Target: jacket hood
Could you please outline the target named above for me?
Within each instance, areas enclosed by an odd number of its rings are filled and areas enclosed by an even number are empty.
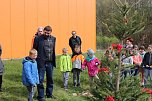
[[[25,62],[30,62],[34,63],[36,61],[34,60],[33,60],[28,56],[24,58],[22,62],[23,65]]]

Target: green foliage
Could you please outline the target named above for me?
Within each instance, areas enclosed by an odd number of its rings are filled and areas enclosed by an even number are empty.
[[[105,22],[102,23],[105,25],[109,32],[111,32],[116,37],[120,40],[122,40],[134,34],[141,32],[144,29],[145,25],[144,27],[143,17],[139,16],[138,12],[135,9],[133,16],[132,16],[129,14],[135,4],[129,5],[125,2],[126,3],[122,3],[122,2],[119,4],[114,0],[116,5],[118,9],[117,12],[113,13],[111,13],[108,19],[107,18]]]
[[[22,69],[22,60],[7,60],[9,61],[4,61],[5,68],[5,72],[3,76],[3,83],[2,87],[3,91],[4,92],[0,93],[0,101],[27,101],[28,92],[25,86],[24,87],[21,81]],[[51,100],[52,101],[88,101],[89,98],[81,96],[73,96],[72,93],[81,93],[81,92],[89,89],[88,79],[88,75],[87,71],[83,72],[81,75],[81,84],[82,88],[77,88],[73,87],[72,80],[72,73],[70,73],[69,82],[69,88],[67,92],[62,88],[61,88],[63,84],[62,81],[62,74],[58,66],[59,62],[59,56],[57,56],[57,68],[54,69],[54,77],[53,75],[54,81],[54,88],[53,95],[58,99],[51,99]],[[36,93],[33,101],[37,101],[36,99],[37,93]],[[46,85],[46,79],[45,77],[44,85]],[[50,101],[50,100],[46,98],[46,101]]]
[[[94,95],[100,99],[102,100],[100,101],[104,101],[107,96],[113,96],[115,100],[116,101],[147,101],[149,99],[150,95],[142,92],[142,89],[139,84],[140,81],[139,81],[138,77],[133,77],[129,76],[125,78],[126,79],[121,78],[120,85],[120,89],[117,93],[116,90],[116,75],[118,71],[118,69],[116,68],[114,68],[116,64],[114,64],[118,62],[116,61],[112,61],[114,62],[110,62],[110,68],[109,66],[111,73],[112,71],[112,76],[111,76],[107,73],[103,72],[99,73],[99,77],[101,82],[97,82],[97,89],[93,91]],[[105,62],[107,62],[103,64],[105,65],[109,65],[109,63],[106,59],[102,59],[102,63]]]
[[[98,75],[100,79],[101,82],[95,82],[97,83],[96,86],[97,84],[97,89],[93,91],[93,94],[100,99],[102,100],[100,101],[104,101],[107,96],[113,96],[115,100],[116,101],[147,101],[149,99],[150,95],[142,92],[142,89],[139,84],[140,81],[137,75],[136,77],[129,76],[124,79],[123,76],[120,81],[120,87],[119,91],[116,91],[116,82],[117,78],[118,68],[116,67],[118,63],[118,59],[116,57],[113,61],[109,60],[104,56],[102,56],[101,62],[102,60],[102,65],[104,65],[104,67],[108,67],[110,69],[110,73],[109,74],[104,72],[100,72]],[[133,66],[129,66],[129,67],[126,68],[128,69],[132,67]]]
[[[112,43],[118,43],[119,42],[117,38],[115,37],[110,37],[104,36],[100,35],[102,36],[97,36],[97,40],[96,38],[97,42],[97,49],[101,49],[99,48],[105,49],[109,47]]]
[[[152,0],[141,0],[141,2],[140,2],[133,7],[131,7],[133,8],[129,11],[128,16],[130,16],[134,15],[135,11],[139,11],[138,12],[137,18],[138,16],[143,19],[143,22],[145,22],[145,29],[141,32],[137,34],[131,35],[131,36],[134,40],[134,44],[137,44],[138,46],[143,45],[147,47],[148,45],[152,43],[151,36],[152,38],[152,33],[151,35],[152,29]],[[108,36],[108,37],[112,35],[111,32],[109,32],[107,31],[105,26],[103,26],[102,22],[108,23],[108,22],[112,23],[109,21],[107,21],[107,19],[108,17],[110,21],[110,18],[109,18],[111,15],[112,14],[116,15],[118,11],[118,8],[115,6],[113,1],[111,0],[97,0],[97,15],[96,19],[97,23],[97,35],[100,35],[98,34],[103,33],[104,36]],[[129,5],[134,3],[138,1],[136,0],[126,0],[128,2],[127,6],[129,3]],[[129,22],[127,23],[133,23],[130,21],[130,17],[128,18]],[[120,1],[124,2],[125,0],[122,0]],[[138,17],[137,19],[139,20]],[[118,1],[120,0],[118,0],[116,0]],[[121,4],[120,2],[119,4]]]

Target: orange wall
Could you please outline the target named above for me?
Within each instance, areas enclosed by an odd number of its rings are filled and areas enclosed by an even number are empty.
[[[0,10],[0,43],[3,49],[2,59],[3,58],[21,58],[27,55],[30,48],[31,48],[31,44],[32,38],[36,32],[36,31],[39,26],[43,26],[50,25],[53,29],[52,35],[56,37],[57,38],[56,49],[56,53],[61,55],[61,51],[63,47],[67,47],[70,51],[71,50],[69,46],[68,45],[68,41],[71,36],[71,31],[73,30],[77,31],[77,34],[81,37],[82,41],[82,52],[86,52],[87,49],[90,48],[96,49],[96,0],[0,0],[0,5],[1,3]]]

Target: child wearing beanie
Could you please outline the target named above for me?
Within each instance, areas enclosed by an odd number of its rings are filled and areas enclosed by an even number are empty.
[[[87,51],[87,55],[88,55],[84,61],[82,65],[82,69],[84,70],[87,66],[88,70],[89,80],[90,84],[90,88],[94,87],[93,86],[94,78],[99,79],[98,75],[97,77],[98,71],[98,67],[100,64],[100,62],[98,58],[96,56],[95,58],[94,51],[92,49],[88,49]]]

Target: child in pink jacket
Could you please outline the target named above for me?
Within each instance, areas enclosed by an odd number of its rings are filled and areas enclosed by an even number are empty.
[[[87,52],[88,55],[84,61],[82,65],[82,69],[84,70],[87,66],[88,70],[88,72],[89,78],[90,86],[91,88],[94,81],[94,78],[99,79],[98,75],[97,77],[98,71],[98,66],[100,63],[100,61],[95,57],[94,52],[92,49],[89,49]]]

